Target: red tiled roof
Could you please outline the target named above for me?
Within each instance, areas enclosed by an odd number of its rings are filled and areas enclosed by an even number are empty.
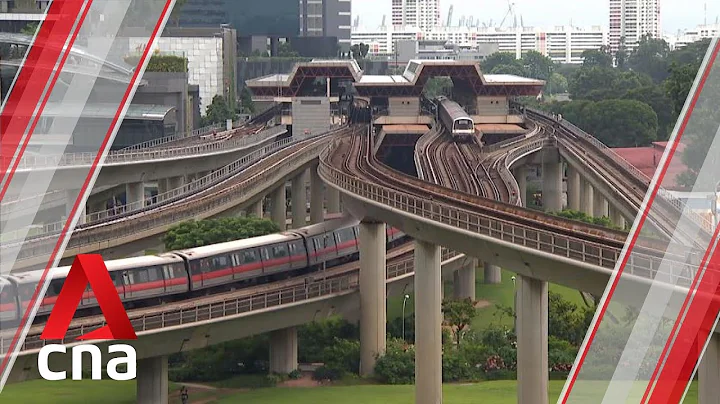
[[[650,178],[654,177],[668,142],[654,142],[653,146],[647,147],[625,148],[617,148],[611,149],[617,154]],[[677,151],[663,179],[662,186],[669,190],[677,190],[682,189],[677,183],[677,176],[688,168],[682,162],[678,153],[684,149],[683,145],[678,145]]]

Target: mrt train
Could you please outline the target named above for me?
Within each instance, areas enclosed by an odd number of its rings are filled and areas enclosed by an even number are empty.
[[[170,252],[158,255],[107,261],[106,265],[119,296],[127,308],[142,307],[170,302],[251,285],[269,282],[315,271],[323,267],[328,268],[356,259],[359,253],[359,222],[348,216],[299,229],[253,238]],[[0,323],[17,323],[35,292],[43,272],[40,270],[0,277]],[[70,266],[57,268],[38,310],[35,322],[43,322],[50,313],[70,270]],[[78,316],[100,313],[97,301],[88,287],[78,308]],[[388,248],[392,248],[405,241],[407,237],[397,229],[386,227]]]
[[[445,97],[437,97],[437,121],[442,124],[447,131],[458,141],[471,141],[474,139],[475,131],[474,121],[459,104]]]

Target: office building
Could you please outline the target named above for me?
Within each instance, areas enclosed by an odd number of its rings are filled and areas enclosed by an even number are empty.
[[[337,38],[339,44],[344,51],[349,50],[351,41],[351,0],[299,0],[299,35],[305,37],[312,37],[317,36]]]
[[[682,48],[692,43],[705,39],[720,37],[720,26],[719,22],[714,24],[708,24],[700,25],[693,29],[686,30],[675,35],[666,35],[664,39],[667,41],[671,48],[676,49]]]
[[[661,38],[660,0],[609,0],[609,44],[612,52],[615,53],[619,49],[622,41],[627,52],[630,52],[636,48],[642,37],[648,34],[655,38]]]
[[[425,31],[440,26],[440,0],[391,0],[392,10],[392,25],[402,27],[415,27]]]

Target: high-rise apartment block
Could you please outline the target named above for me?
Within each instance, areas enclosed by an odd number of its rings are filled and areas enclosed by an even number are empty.
[[[636,48],[642,37],[648,34],[655,38],[661,38],[660,9],[660,0],[609,0],[609,34],[610,48],[614,54],[620,47],[621,42],[623,42],[626,50],[629,52]]]
[[[440,26],[440,0],[392,0],[392,25],[405,27],[409,26],[418,28],[422,30],[428,30]]]

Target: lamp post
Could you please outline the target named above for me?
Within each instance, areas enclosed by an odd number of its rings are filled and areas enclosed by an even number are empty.
[[[516,334],[517,332],[517,303],[518,305],[517,298],[516,277],[512,275],[511,279],[513,283],[514,295],[514,307],[513,311],[514,315],[513,317],[514,323],[514,329]]]
[[[410,296],[406,293],[404,296],[402,308],[402,338],[404,342],[405,340],[405,313],[406,303]]]

